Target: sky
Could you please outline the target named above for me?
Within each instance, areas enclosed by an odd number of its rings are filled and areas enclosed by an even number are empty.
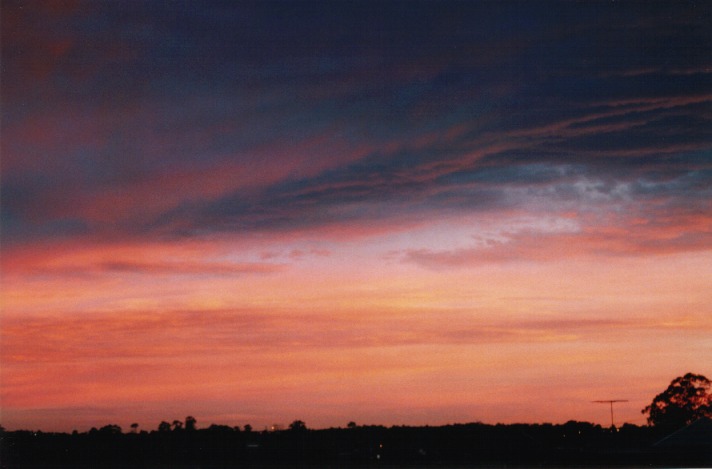
[[[691,372],[712,377],[712,19],[712,3],[700,1],[246,1],[64,2],[7,0],[2,3],[2,45],[0,422],[6,429],[83,430],[110,424],[154,430],[160,421],[195,416],[198,428],[214,423],[262,428],[301,419],[311,428],[342,427],[348,423],[390,425],[588,421],[610,426],[610,408],[593,400],[625,399],[615,405],[615,423],[645,424],[641,410],[676,377]]]

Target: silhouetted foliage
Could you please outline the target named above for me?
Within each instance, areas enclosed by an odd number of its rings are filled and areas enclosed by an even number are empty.
[[[623,425],[619,430],[585,422],[570,421],[562,425],[540,424],[487,425],[482,423],[457,424],[437,427],[375,426],[359,426],[350,421],[345,429],[312,430],[301,420],[292,421],[288,430],[253,432],[251,425],[246,424],[241,432],[239,427],[212,424],[206,429],[197,429],[195,417],[189,416],[184,421],[161,422],[156,431],[137,433],[138,423],[131,424],[132,433],[123,434],[120,426],[112,424],[84,433],[75,431],[70,434],[20,430],[8,431],[0,426],[0,468],[54,468],[85,467],[100,468],[135,467],[186,467],[275,468],[288,466],[301,467],[371,467],[376,464],[393,467],[552,466],[590,465],[595,466],[712,466],[712,420],[703,418],[711,416],[710,381],[703,376],[689,373],[678,378],[645,409],[653,426]],[[670,426],[683,425],[695,422],[680,431],[668,432]]]
[[[231,427],[227,425],[223,425],[211,424],[208,428],[209,431],[215,433],[229,433],[235,431],[239,431],[239,427]]]
[[[171,424],[166,421],[161,421],[158,426],[158,431],[161,432],[167,432],[171,430]]]
[[[110,424],[99,429],[99,432],[105,434],[121,434],[122,432],[121,426]]]
[[[285,431],[245,432],[226,425],[213,424],[204,429],[175,431],[165,430],[125,434],[115,431],[119,426],[112,425],[84,433],[67,434],[18,431],[2,432],[2,468],[36,467],[53,468],[85,467],[102,468],[135,467],[228,467],[233,468],[322,467],[372,467],[376,464],[393,467],[551,466],[589,465],[596,466],[627,465],[692,465],[703,466],[712,463],[710,446],[693,446],[686,444],[681,450],[675,443],[655,446],[659,440],[671,441],[656,427],[625,424],[617,431],[589,423],[572,421],[562,425],[488,425],[480,423],[460,424],[435,427],[410,427],[356,426],[318,430],[307,429],[301,420]]]
[[[197,422],[195,418],[191,416],[187,416],[185,420],[185,429],[188,431],[194,431],[196,428],[196,424]]]
[[[296,420],[291,423],[290,422],[289,429],[292,431],[305,431],[307,428],[305,423],[301,420]]]
[[[650,405],[646,406],[641,412],[648,415],[648,423],[652,425],[670,430],[682,427],[704,417],[712,418],[712,396],[710,392],[711,382],[705,376],[688,373],[683,376],[675,378],[670,384],[666,390],[656,396]]]

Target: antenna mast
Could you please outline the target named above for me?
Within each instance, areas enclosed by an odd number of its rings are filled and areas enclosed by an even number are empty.
[[[619,399],[615,400],[596,400],[591,402],[596,403],[606,403],[610,404],[611,422],[611,428],[615,427],[614,423],[613,412],[613,403],[622,402],[628,402],[628,400],[624,400]]]

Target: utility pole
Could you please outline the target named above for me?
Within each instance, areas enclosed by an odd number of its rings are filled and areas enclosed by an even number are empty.
[[[615,427],[614,423],[613,412],[613,403],[622,402],[628,402],[628,400],[623,400],[620,399],[616,400],[601,400],[591,401],[594,403],[606,403],[610,404],[611,422],[611,428]]]

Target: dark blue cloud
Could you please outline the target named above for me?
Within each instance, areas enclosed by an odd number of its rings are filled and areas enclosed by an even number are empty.
[[[486,210],[518,204],[507,188],[558,188],[550,194],[563,194],[573,179],[604,180],[608,183],[644,181],[683,204],[700,199],[696,188],[709,182],[709,153],[712,149],[712,34],[709,30],[712,5],[698,2],[266,2],[178,2],[118,4],[79,3],[75,9],[28,9],[11,2],[3,7],[3,136],[2,213],[5,236],[46,236],[48,227],[58,226],[57,233],[111,229],[141,234],[167,230],[182,234],[240,229],[282,229],[434,211]],[[287,148],[313,148],[314,156],[299,154],[300,164],[321,169],[292,172],[249,188],[239,182],[216,193],[180,195],[181,187],[158,183],[179,174],[289,167],[294,160]],[[84,221],[83,207],[109,193],[123,194],[156,181],[154,199],[172,201],[148,214]],[[677,182],[674,190],[663,183],[672,177]]]

